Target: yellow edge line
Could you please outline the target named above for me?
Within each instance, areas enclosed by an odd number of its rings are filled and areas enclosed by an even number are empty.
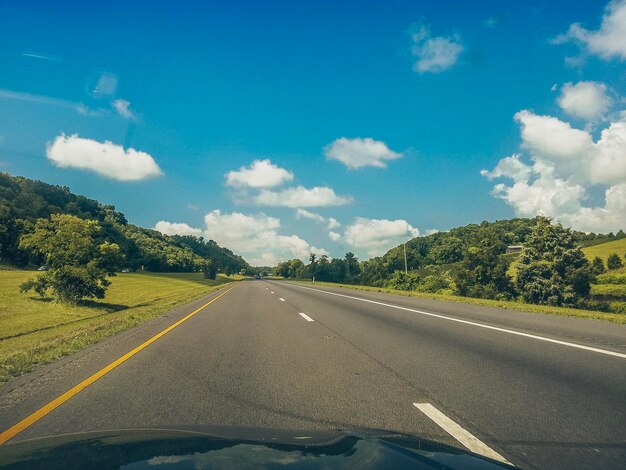
[[[216,301],[234,288],[233,286],[208,302],[149,339],[129,352],[109,364],[33,413],[0,434],[0,446],[48,414],[87,387],[150,345],[169,332],[195,315],[209,305]]]

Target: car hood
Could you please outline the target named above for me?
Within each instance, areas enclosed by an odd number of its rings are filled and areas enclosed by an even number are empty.
[[[303,431],[217,426],[179,426],[163,428],[116,430],[68,434],[8,443],[0,447],[0,465],[4,468],[21,469],[56,468],[73,469],[96,468],[153,469],[160,468],[213,469],[284,468],[394,468],[441,469],[496,469],[512,467],[453,447],[412,436],[382,431],[344,431],[340,430],[322,431]]]

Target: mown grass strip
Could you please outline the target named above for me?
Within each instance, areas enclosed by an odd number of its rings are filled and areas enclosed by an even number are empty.
[[[429,293],[414,291],[404,291],[379,287],[342,284],[316,281],[314,285],[344,288],[364,291],[385,293],[405,296],[463,303],[491,307],[534,313],[552,315],[600,320],[621,324],[626,324],[626,314],[616,313],[609,313],[587,310],[540,305],[528,304],[520,302],[481,299],[450,295]],[[295,282],[313,284],[310,280],[291,280],[288,282]]]
[[[23,271],[0,271],[0,339],[0,362],[0,384],[25,373],[39,364],[46,364],[150,319],[154,318],[182,304],[189,302],[221,287],[233,279],[221,277],[214,281],[204,279],[200,273],[134,274],[122,274],[115,277],[104,301],[87,302],[73,307],[51,301],[42,301],[33,296],[19,293],[19,284],[35,273]]]

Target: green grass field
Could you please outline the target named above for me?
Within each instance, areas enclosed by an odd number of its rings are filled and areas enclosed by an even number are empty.
[[[159,315],[216,289],[235,278],[219,277],[215,280],[205,280],[201,273],[137,273],[119,274],[113,278],[105,299],[98,301],[89,301],[77,306],[70,306],[54,302],[49,299],[41,300],[34,293],[24,294],[19,293],[19,285],[28,278],[37,274],[31,271],[0,270],[0,383],[29,371],[37,364],[49,363],[59,357],[70,354],[86,346]]]
[[[427,293],[416,291],[405,291],[367,286],[340,284],[316,281],[315,285],[344,288],[374,292],[379,292],[419,298],[425,298],[456,302],[528,312],[533,313],[563,316],[602,320],[622,324],[626,324],[626,314],[620,313],[610,313],[588,310],[541,305],[527,304],[522,302],[481,299],[451,295]],[[312,281],[301,280],[291,282],[310,283]]]
[[[625,265],[626,261],[624,257],[626,253],[626,237],[621,239],[612,241],[592,246],[581,248],[587,258],[591,261],[598,255],[606,264],[607,259],[609,255],[615,253],[621,258]]]
[[[626,267],[613,270],[609,270],[604,274],[598,276],[595,284],[592,285],[591,297],[596,300],[609,302],[616,309],[620,311],[626,311]],[[616,253],[622,260],[626,266],[626,259],[623,258],[626,251],[626,238],[621,239],[582,248],[585,255],[590,261],[597,256],[603,259],[605,265],[609,255]]]

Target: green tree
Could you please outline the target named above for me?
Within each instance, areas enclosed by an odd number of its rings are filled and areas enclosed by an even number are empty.
[[[431,257],[436,264],[447,264],[461,261],[463,257],[464,246],[462,240],[456,237],[451,236],[444,239],[439,245],[434,247],[431,253]]]
[[[494,299],[501,298],[511,298],[514,294],[514,288],[510,277],[507,272],[510,261],[501,255],[506,248],[503,244],[487,236],[478,246],[472,246],[467,249],[456,275],[455,281],[458,293],[464,296]]]
[[[346,263],[342,263],[345,265],[345,280],[350,283],[354,283],[358,280],[360,273],[360,268],[359,264],[358,259],[352,252],[347,252],[344,258],[345,262]],[[343,282],[343,280],[339,280],[335,282]]]
[[[614,253],[610,255],[609,256],[607,260],[607,266],[609,270],[618,269],[622,267],[623,267],[623,263],[618,254]]]
[[[578,246],[571,230],[563,228],[560,224],[553,225],[548,218],[540,217],[532,232],[519,259],[517,285],[519,291],[526,302],[539,304],[575,306],[583,299],[589,296],[591,281],[593,277],[590,264]]]
[[[97,238],[102,226],[96,221],[81,219],[75,216],[63,214],[53,214],[50,219],[38,219],[35,225],[34,231],[22,236],[20,240],[20,248],[42,256],[49,270],[23,283],[19,289],[23,292],[33,290],[43,297],[50,291],[60,302],[76,303],[84,298],[103,298],[110,283],[107,277],[115,275],[114,271],[119,268],[121,258],[118,245],[106,241],[99,243]]]
[[[202,267],[204,278],[209,279],[215,280],[217,275],[217,265],[210,260],[210,259],[206,259],[208,260],[205,260]]]
[[[598,275],[604,273],[606,270],[603,260],[598,256],[596,256],[593,260],[591,266],[592,271],[594,275]]]

